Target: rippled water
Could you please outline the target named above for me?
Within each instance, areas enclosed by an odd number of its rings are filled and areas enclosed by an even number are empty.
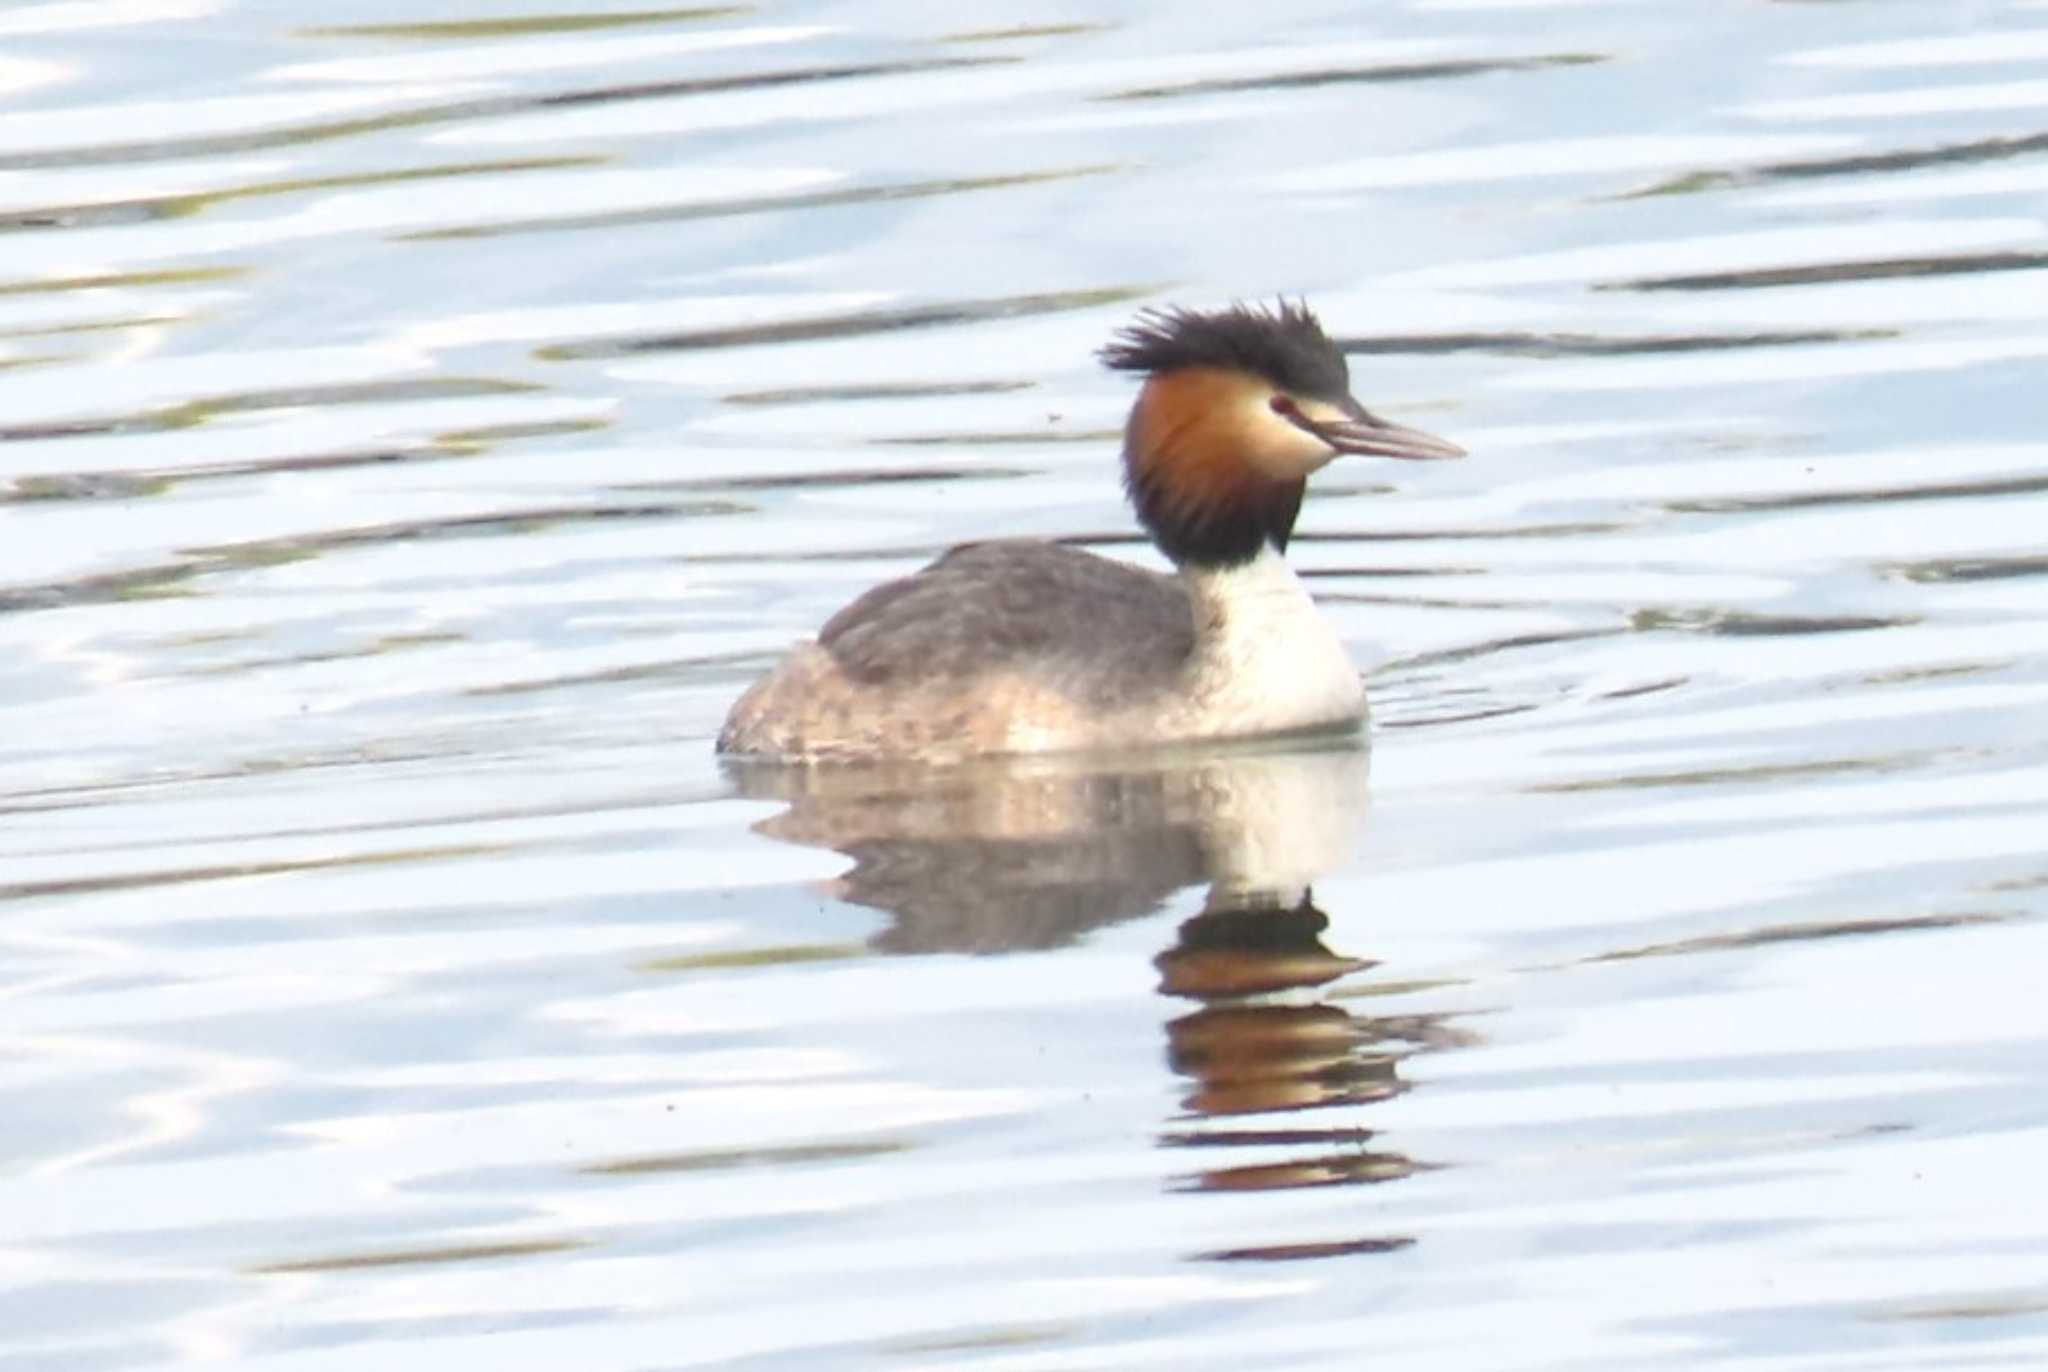
[[[0,1368],[783,1367],[1969,1368],[2048,1362],[2048,1226],[2039,1209],[2048,891],[2048,467],[2039,436],[2048,327],[2048,7],[2036,2],[1422,0],[1377,6],[727,6],[631,9],[32,0],[0,7],[0,812]],[[1023,531],[1149,557],[1121,509],[1111,454],[1129,389],[1089,354],[1139,303],[1303,293],[1345,339],[1365,399],[1472,449],[1457,466],[1333,468],[1307,506],[1295,556],[1371,677],[1374,753],[1241,747],[1155,759],[813,776],[719,768],[709,742],[738,688],[849,596],[961,539]]]

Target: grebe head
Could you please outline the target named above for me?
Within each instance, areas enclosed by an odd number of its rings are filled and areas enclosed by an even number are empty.
[[[1110,368],[1148,374],[1127,423],[1124,445],[1125,485],[1141,521],[1157,545],[1177,563],[1224,567],[1250,561],[1268,544],[1285,550],[1309,475],[1343,453],[1414,459],[1459,457],[1464,450],[1442,439],[1379,419],[1350,396],[1347,361],[1306,305],[1281,301],[1271,307],[1238,305],[1216,312],[1145,310],[1098,354]]]

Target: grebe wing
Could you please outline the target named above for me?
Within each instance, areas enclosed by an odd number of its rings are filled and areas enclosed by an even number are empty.
[[[1104,685],[1136,676],[1162,676],[1178,669],[1193,649],[1193,623],[1188,597],[1176,579],[1059,544],[1020,539],[964,544],[909,577],[875,587],[827,621],[817,639],[847,675],[866,684],[970,678],[987,672],[1026,667],[1052,674],[1079,674]]]

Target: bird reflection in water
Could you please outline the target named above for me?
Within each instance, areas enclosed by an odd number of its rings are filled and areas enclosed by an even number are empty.
[[[1375,964],[1331,951],[1321,940],[1330,922],[1309,891],[1313,882],[1344,863],[1365,814],[1368,753],[1348,741],[1291,741],[1101,759],[1043,757],[985,761],[951,767],[727,765],[744,795],[785,801],[788,808],[757,826],[768,836],[845,853],[854,866],[830,884],[831,895],[890,915],[874,946],[891,953],[988,953],[1057,947],[1098,928],[1155,912],[1175,890],[1206,883],[1205,903],[1157,958],[1163,993],[1199,1004],[1167,1025],[1167,1061],[1188,1082],[1183,1114],[1160,1138],[1163,1147],[1260,1155],[1256,1163],[1225,1158],[1180,1179],[1185,1190],[1236,1192],[1391,1181],[1428,1165],[1376,1145],[1373,1131],[1354,1122],[1276,1128],[1271,1116],[1369,1106],[1406,1090],[1398,1066],[1411,1052],[1458,1043],[1461,1033],[1434,1016],[1372,1018],[1354,1014],[1320,990]],[[1407,1239],[1374,1237],[1220,1251],[1204,1258],[1271,1260],[1399,1248]]]
[[[1199,1190],[1248,1191],[1381,1182],[1404,1178],[1428,1164],[1375,1146],[1375,1130],[1352,1123],[1287,1127],[1235,1124],[1248,1117],[1372,1105],[1409,1089],[1397,1067],[1412,1052],[1462,1041],[1440,1016],[1363,1017],[1328,1001],[1288,999],[1376,965],[1332,952],[1321,940],[1330,921],[1304,889],[1292,903],[1280,892],[1242,892],[1219,901],[1214,887],[1203,911],[1180,927],[1178,943],[1157,958],[1164,993],[1199,1001],[1201,1007],[1167,1025],[1170,1063],[1195,1085],[1185,1096],[1186,1122],[1161,1136],[1165,1146],[1210,1149],[1303,1149],[1302,1155],[1258,1163],[1225,1163],[1184,1177],[1183,1185]],[[1245,1258],[1321,1255],[1324,1245],[1309,1245],[1310,1251],[1247,1249],[1212,1255]],[[1362,1241],[1368,1250],[1401,1245],[1405,1240]]]

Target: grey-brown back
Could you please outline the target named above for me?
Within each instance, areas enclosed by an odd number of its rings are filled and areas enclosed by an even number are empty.
[[[1058,544],[1020,538],[962,545],[913,575],[872,589],[826,622],[817,639],[846,675],[864,685],[902,687],[972,679],[991,672],[1023,671],[1052,685],[1077,701],[1103,707],[1126,702],[1140,692],[1160,689],[1174,678],[1193,650],[1193,617],[1187,594],[1176,579]]]

